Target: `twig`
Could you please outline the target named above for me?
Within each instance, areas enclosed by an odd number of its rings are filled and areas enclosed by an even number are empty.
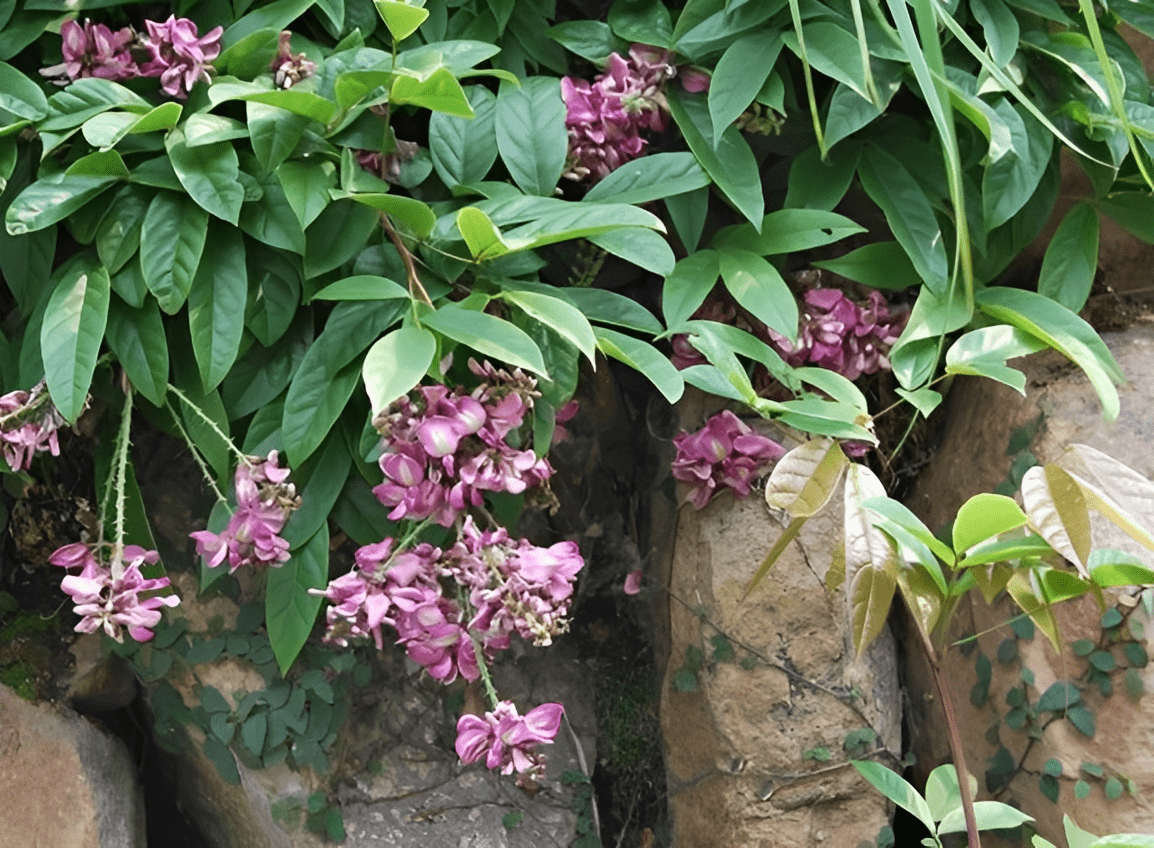
[[[386,231],[399,254],[405,267],[407,281],[410,295],[430,306],[434,305],[420,280],[415,265],[412,254],[404,244],[387,214],[382,213],[380,217],[382,226]]]
[[[579,765],[583,774],[591,781],[592,774],[588,767],[587,761],[581,743],[574,730],[566,712],[562,711],[562,715],[567,729],[574,744]],[[595,793],[591,792],[590,797],[591,810],[596,833],[601,834],[601,827]]]

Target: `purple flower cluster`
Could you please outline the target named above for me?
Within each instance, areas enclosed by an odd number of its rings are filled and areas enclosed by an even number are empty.
[[[518,783],[524,785],[540,779],[544,775],[545,761],[535,749],[538,744],[554,742],[565,709],[559,703],[545,703],[531,710],[524,716],[519,715],[514,703],[502,700],[491,712],[486,712],[483,717],[470,714],[462,715],[458,721],[455,748],[461,761],[467,764],[484,759],[487,767],[507,775],[516,770],[519,774]]]
[[[791,365],[811,364],[836,372],[851,380],[889,368],[888,351],[897,340],[905,324],[907,314],[893,314],[879,291],[871,291],[866,306],[858,305],[838,289],[814,288],[804,294],[796,346],[774,331],[768,330],[770,341]]]
[[[752,481],[770,464],[783,456],[786,450],[775,441],[755,432],[732,412],[726,410],[713,415],[702,429],[693,434],[683,433],[673,438],[677,453],[671,469],[674,478],[691,486],[688,498],[698,509],[702,509],[716,492],[723,486],[733,490],[738,498],[750,494]]]
[[[232,572],[244,565],[278,567],[290,558],[288,541],[279,536],[289,516],[301,504],[294,485],[288,482],[289,469],[278,467],[278,451],[272,451],[266,459],[250,457],[236,469],[235,480],[237,507],[224,531],[219,535],[207,530],[194,532],[189,535],[196,543],[197,554],[204,557],[208,568],[215,568],[227,560]]]
[[[419,387],[415,401],[405,396],[390,406],[375,423],[384,438],[384,449],[379,461],[385,480],[372,490],[383,505],[392,508],[388,518],[431,519],[448,528],[469,506],[481,506],[483,491],[520,493],[545,481],[553,473],[550,464],[530,451],[510,446],[508,439],[522,424],[536,394],[535,381],[516,369],[512,374],[470,360],[470,368],[485,381],[469,396],[440,385]]]
[[[63,63],[40,70],[42,75],[58,79],[61,84],[83,77],[98,77],[113,80],[122,80],[138,77],[158,78],[162,89],[171,96],[184,99],[197,81],[210,82],[211,62],[220,54],[223,29],[219,25],[200,38],[195,22],[185,18],[177,19],[172,15],[164,22],[145,21],[147,36],[141,37],[128,27],[113,32],[107,26],[86,20],[83,27],[74,21],[66,21],[61,27]],[[144,57],[141,62],[132,55],[135,47]]]
[[[626,59],[615,52],[609,55],[604,72],[591,82],[566,76],[561,80],[561,93],[567,109],[566,125],[569,137],[569,156],[564,176],[575,181],[591,176],[599,180],[624,163],[643,155],[647,144],[640,131],[662,131],[666,126],[668,106],[664,93],[665,81],[679,74],[679,68],[671,64],[671,52],[647,45],[633,44]],[[704,91],[710,83],[707,72],[687,66],[680,74],[682,85],[690,92]]]
[[[43,380],[29,392],[18,390],[0,396],[0,454],[13,471],[28,471],[34,454],[47,450],[54,456],[59,455],[57,431],[65,422],[53,404],[44,384]]]
[[[141,565],[158,563],[158,553],[133,545],[124,546],[122,550],[114,551],[112,562],[107,566],[98,560],[93,547],[82,543],[72,543],[57,549],[49,558],[50,563],[69,570],[80,569],[79,574],[70,574],[63,579],[62,588],[74,601],[74,612],[82,618],[74,630],[83,633],[93,633],[102,628],[107,635],[119,642],[123,641],[123,629],[127,628],[130,636],[139,643],[153,639],[153,629],[161,619],[160,606],[173,607],[181,602],[176,595],[140,597],[141,593],[163,589],[171,585],[168,577],[146,579],[141,575]]]

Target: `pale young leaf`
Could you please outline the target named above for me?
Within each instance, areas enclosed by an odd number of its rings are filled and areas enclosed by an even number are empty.
[[[898,558],[893,545],[885,534],[872,525],[869,512],[861,504],[869,498],[885,496],[884,486],[867,466],[849,463],[844,495],[845,505],[844,531],[845,535],[845,569],[850,588],[854,645],[859,654],[867,648],[882,631],[897,587]]]
[[[1030,468],[1023,477],[1021,488],[1025,510],[1029,518],[1029,526],[1045,539],[1060,554],[1074,564],[1083,577],[1090,578],[1085,562],[1091,550],[1090,520],[1086,500],[1080,488],[1068,472],[1053,464]]]
[[[788,452],[775,466],[766,485],[766,502],[770,507],[786,510],[793,518],[810,517],[818,513],[828,502],[837,486],[843,472],[849,463],[837,442],[829,438],[819,438],[807,442]]]
[[[1154,550],[1154,536],[1147,528],[1154,517],[1154,483],[1123,463],[1104,453],[1086,445],[1074,444],[1069,449],[1082,463],[1088,475],[1090,482],[1074,476],[1090,507],[1103,514],[1144,547]],[[1140,521],[1145,519],[1146,527]]]
[[[1061,651],[1061,642],[1056,620],[1049,605],[1042,600],[1031,585],[1030,576],[1028,570],[1017,570],[1012,573],[1005,587],[1015,602],[1030,618],[1034,623],[1048,638],[1056,651]]]
[[[743,601],[764,577],[786,548],[798,535],[808,518],[809,517],[798,517],[793,520],[781,534],[755,573],[746,586],[739,601]]]

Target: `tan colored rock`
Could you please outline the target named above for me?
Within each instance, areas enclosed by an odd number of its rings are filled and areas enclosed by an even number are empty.
[[[1105,425],[1095,394],[1081,373],[1056,354],[1046,353],[1014,363],[1028,374],[1027,398],[992,381],[960,379],[951,392],[942,447],[919,482],[909,504],[932,529],[947,522],[966,499],[979,491],[991,491],[1007,477],[1013,458],[1006,453],[1013,431],[1041,426],[1027,448],[1043,463],[1061,459],[1070,443],[1086,444],[1121,460],[1146,477],[1154,480],[1153,420],[1154,325],[1146,323],[1124,332],[1103,335],[1130,382],[1120,389],[1122,412],[1117,422]],[[1066,813],[1091,833],[1154,832],[1154,699],[1147,695],[1135,703],[1123,694],[1119,673],[1113,697],[1104,698],[1091,686],[1083,696],[1096,715],[1097,731],[1090,740],[1062,718],[1048,725],[1040,739],[1031,744],[1025,734],[1001,727],[998,738],[1025,767],[997,799],[1013,803],[1035,817],[1042,836],[1062,845],[1062,816]],[[987,731],[1007,709],[1004,694],[1022,681],[1019,663],[1001,664],[995,658],[999,643],[1012,634],[1007,621],[1019,611],[1005,598],[990,608],[973,592],[960,605],[950,639],[977,632],[979,649],[994,662],[989,702],[979,709],[970,704],[970,690],[976,681],[975,658],[951,650],[944,662],[944,677],[951,682],[969,769],[980,780],[996,748],[986,738]],[[912,703],[927,705],[912,716],[913,746],[922,778],[934,766],[949,759],[944,722],[933,704],[932,688],[921,652],[911,651],[910,692]],[[1028,690],[1034,703],[1051,683],[1079,676],[1087,664],[1066,648],[1059,657],[1040,632],[1032,641],[1018,641],[1022,665],[1034,671],[1035,685]],[[1080,638],[1100,639],[1100,609],[1091,599],[1083,599],[1056,607],[1061,632],[1067,647]],[[1079,771],[1082,762],[1104,763],[1110,773],[1126,776],[1138,783],[1139,795],[1106,802],[1100,782]],[[1038,789],[1042,765],[1052,757],[1063,764],[1058,804],[1051,803]],[[1130,547],[1129,540],[1095,520],[1095,546]],[[1076,799],[1073,788],[1078,777],[1087,778],[1094,788],[1086,799]],[[1154,626],[1139,604],[1131,614],[1144,622],[1147,636],[1154,636]],[[1147,692],[1154,692],[1154,666],[1139,670]],[[1137,590],[1108,591],[1109,602],[1123,601]],[[1154,509],[1139,517],[1154,528]],[[1154,657],[1154,638],[1146,639],[1146,651]]]
[[[679,848],[737,845],[759,848],[821,845],[854,847],[873,840],[888,820],[887,803],[865,783],[847,763],[842,744],[847,732],[870,726],[878,733],[878,756],[892,765],[900,754],[900,722],[893,641],[887,632],[861,659],[853,655],[844,592],[827,593],[824,583],[835,545],[840,545],[841,499],[839,491],[826,512],[812,519],[749,599],[739,602],[743,588],[784,528],[756,495],[740,502],[723,493],[700,512],[687,504],[681,508],[677,526],[670,591],[672,648],[661,704],[675,845]],[[705,651],[697,692],[679,692],[672,682],[691,645]],[[711,636],[726,635],[737,654],[733,661],[713,662]],[[827,747],[833,759],[819,763],[805,752]]]
[[[144,799],[131,756],[121,741],[70,710],[46,703],[32,704],[0,684],[0,798],[4,799],[0,814],[0,848],[31,848],[35,846],[65,846],[69,848],[144,848],[146,841]]]

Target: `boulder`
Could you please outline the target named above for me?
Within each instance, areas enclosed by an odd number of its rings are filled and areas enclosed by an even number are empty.
[[[1067,813],[1083,828],[1097,834],[1154,831],[1154,698],[1128,696],[1125,689],[1139,681],[1146,692],[1154,691],[1154,664],[1143,666],[1128,659],[1123,644],[1106,639],[1101,624],[1102,609],[1089,597],[1055,607],[1065,650],[1057,654],[1040,632],[1031,639],[1019,638],[1008,623],[1019,611],[1006,597],[988,606],[977,592],[970,592],[960,603],[948,641],[977,633],[977,651],[949,650],[942,665],[962,728],[967,766],[985,788],[982,774],[991,769],[995,798],[1014,804],[1036,818],[1039,833],[1058,844],[1064,844],[1062,818]],[[1125,463],[1148,479],[1154,479],[1154,371],[1154,327],[1147,321],[1124,331],[1102,335],[1130,382],[1119,389],[1122,411],[1116,423],[1104,423],[1095,393],[1081,372],[1056,353],[1039,354],[1013,363],[1028,375],[1026,397],[989,380],[962,378],[952,387],[945,411],[943,442],[907,503],[933,530],[945,524],[967,498],[981,491],[1015,490],[1022,471],[1031,464],[1058,461],[1077,472],[1065,448],[1072,444],[1086,444]],[[934,704],[933,687],[921,652],[910,647],[910,701],[925,706],[911,715],[911,740],[921,777],[949,758],[944,721]],[[1036,706],[1045,690],[1058,681],[1075,681],[1083,705],[1094,718],[1093,736],[1079,712],[1077,723],[1058,714],[1032,735],[1015,727],[1011,690],[1022,692],[1027,704]],[[1123,611],[1122,638],[1154,656],[1154,627],[1137,587],[1106,591],[1106,604]],[[1089,678],[1087,658],[1070,650],[1078,639],[1087,639],[1110,655],[1119,668],[1108,674],[1114,693],[1107,698]],[[1094,547],[1128,548],[1151,562],[1154,558],[1104,522],[1094,519]],[[1154,501],[1132,499],[1126,504],[1146,527],[1154,529]],[[1117,777],[1121,788],[1133,780],[1137,794],[1106,800],[1107,779]],[[982,655],[989,661],[988,698],[975,689]],[[1005,775],[1008,755],[1016,769]],[[1023,673],[1034,680],[1022,689]],[[1133,495],[1124,484],[1116,494]]]
[[[132,757],[121,741],[77,713],[54,704],[28,702],[0,684],[0,797],[4,798],[4,813],[0,818],[0,848],[27,848],[31,846],[68,846],[72,848],[144,848],[146,841],[144,798]]]

